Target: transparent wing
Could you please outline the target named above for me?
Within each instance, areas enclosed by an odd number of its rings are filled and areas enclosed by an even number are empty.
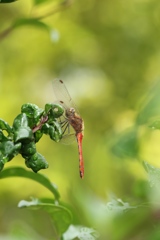
[[[60,123],[62,130],[63,136],[61,140],[61,143],[65,144],[69,144],[73,143],[76,139],[75,135],[75,131],[69,123],[65,116],[64,115],[62,116],[58,119],[59,124]]]
[[[69,107],[73,107],[77,113],[79,113],[76,106],[71,97],[63,81],[58,79],[55,79],[53,82],[53,87],[54,93],[57,99],[58,103],[59,103],[66,109],[71,108]]]
[[[75,134],[71,134],[67,135],[68,134],[64,135],[60,142],[61,143],[65,145],[73,144],[76,140],[76,138]]]
[[[58,79],[55,79],[53,82],[53,88],[55,96],[57,100],[56,102],[60,104],[66,109],[71,108],[71,107],[75,109],[76,113],[80,114],[79,113],[76,106],[71,97],[63,81]],[[75,131],[69,123],[67,118],[66,117],[64,112],[64,115],[59,118],[58,120],[61,125],[63,134],[63,136],[60,142],[64,144],[69,144],[73,143],[76,139],[75,135]]]

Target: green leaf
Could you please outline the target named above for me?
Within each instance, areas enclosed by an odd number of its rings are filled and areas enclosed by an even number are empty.
[[[138,125],[146,124],[151,119],[160,116],[160,106],[159,108],[160,96],[159,92],[160,86],[160,81],[158,80],[147,95],[145,100],[137,117],[136,121]]]
[[[139,150],[138,138],[137,134],[137,130],[138,129],[134,128],[127,131],[125,132],[117,138],[115,142],[111,148],[112,153],[118,157],[121,158],[136,158],[138,154]]]
[[[33,133],[29,126],[28,125],[28,121],[27,117],[25,113],[21,113],[23,114],[20,114],[15,118],[13,123],[14,137],[14,142],[29,142],[33,140]]]
[[[0,179],[6,178],[9,177],[22,177],[31,179],[39,183],[45,187],[52,192],[56,200],[58,200],[60,197],[60,195],[55,184],[51,183],[49,179],[43,175],[38,173],[36,174],[32,172],[28,171],[23,168],[19,167],[13,167],[6,169],[1,172],[0,175]]]
[[[13,25],[14,28],[19,27],[25,25],[31,25],[33,26],[42,28],[50,32],[50,27],[46,24],[42,22],[37,19],[31,18],[21,18],[23,19],[18,19]]]
[[[26,207],[33,210],[42,209],[47,212],[50,216],[59,235],[63,234],[68,228],[72,222],[72,215],[70,211],[65,207],[61,205],[49,203],[44,203],[40,201],[37,199],[32,199],[32,201],[27,201],[23,200],[19,202],[18,207],[23,208],[21,207]]]
[[[36,152],[36,153],[30,156],[28,155],[29,156],[24,156],[23,154],[23,156],[25,159],[25,163],[27,167],[32,169],[36,174],[39,170],[48,168],[48,166],[49,166],[47,161],[46,160],[41,154]]]
[[[155,121],[149,125],[150,128],[154,130],[158,129],[159,131],[160,129],[160,120],[157,120]]]
[[[16,1],[18,0],[0,0],[0,3],[11,3]]]
[[[36,152],[36,144],[34,142],[30,142],[26,144],[23,144],[21,148],[21,152],[22,156],[26,156],[29,157],[35,154]]]
[[[8,134],[11,134],[12,133],[12,129],[7,122],[2,119],[0,119],[0,129],[2,130],[6,130]]]
[[[34,118],[36,121],[39,121],[40,117],[43,115],[44,111],[41,107],[40,109],[37,105],[30,103],[26,103],[28,104],[23,104],[21,108],[21,112],[26,114],[26,115],[30,120],[31,118],[33,122]]]
[[[37,5],[44,3],[48,2],[46,1],[48,0],[34,0],[34,4]]]
[[[1,143],[0,144],[0,161],[4,162],[2,163],[4,164],[9,161],[15,156],[19,153],[21,147],[21,143],[15,144],[11,141],[5,141]]]
[[[4,134],[1,130],[0,128],[0,143],[3,142],[10,140],[4,135]]]

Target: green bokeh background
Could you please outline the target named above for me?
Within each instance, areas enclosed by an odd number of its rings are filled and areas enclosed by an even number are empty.
[[[160,168],[160,152],[159,148],[160,136],[159,131],[151,132],[145,124],[148,120],[147,113],[159,104],[159,97],[143,112],[143,107],[153,95],[159,96],[159,88],[158,79],[160,75],[160,2],[156,0],[142,0],[124,1],[97,0],[75,1],[67,8],[43,19],[43,22],[51,26],[54,32],[54,42],[44,29],[26,25],[15,29],[7,37],[0,41],[0,117],[12,125],[14,119],[20,112],[21,105],[28,102],[34,103],[43,108],[45,103],[55,101],[51,81],[58,77],[64,81],[85,122],[85,130],[83,146],[85,165],[85,176],[82,181],[79,176],[78,163],[78,152],[76,143],[69,145],[58,144],[52,141],[45,135],[37,145],[37,149],[49,161],[49,169],[41,171],[51,179],[57,185],[60,192],[62,201],[66,202],[74,211],[77,217],[76,222],[82,225],[97,229],[101,235],[100,239],[123,240],[160,239],[159,210],[157,205],[139,208],[124,215],[108,214],[105,207],[111,194],[133,204],[141,204],[156,199],[156,205],[159,200],[159,191],[151,189],[147,179],[147,174],[139,160],[145,160]],[[0,234],[5,235],[20,229],[34,239],[52,239],[52,228],[47,216],[40,212],[36,214],[27,210],[21,210],[17,208],[17,204],[20,199],[27,199],[31,196],[38,197],[52,197],[47,190],[30,180],[14,178],[0,181]],[[12,24],[18,18],[27,17],[31,14],[41,14],[60,2],[58,1],[49,1],[33,9],[33,2],[29,0],[20,0],[12,4],[0,4],[0,32],[2,32]],[[118,141],[119,146],[123,145],[123,137],[129,132],[134,141],[124,140],[124,145],[129,147],[128,154],[117,157],[117,149],[115,145]],[[14,160],[4,166],[24,166],[24,160],[18,155]],[[142,114],[144,119],[142,127],[140,119]],[[135,125],[136,120],[138,125],[138,133]],[[159,116],[158,110],[155,115]]]

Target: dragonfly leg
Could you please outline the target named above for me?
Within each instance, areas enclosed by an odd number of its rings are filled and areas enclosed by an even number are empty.
[[[68,128],[69,130],[69,122],[68,124],[67,120],[63,126],[64,127],[62,135],[63,134],[65,133]]]

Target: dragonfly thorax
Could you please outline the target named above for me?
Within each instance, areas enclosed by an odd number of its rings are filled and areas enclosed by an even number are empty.
[[[77,114],[74,108],[70,108],[66,110],[66,116],[68,120],[68,121],[75,131],[76,133],[77,134],[81,132],[82,132],[84,127],[82,118]]]

